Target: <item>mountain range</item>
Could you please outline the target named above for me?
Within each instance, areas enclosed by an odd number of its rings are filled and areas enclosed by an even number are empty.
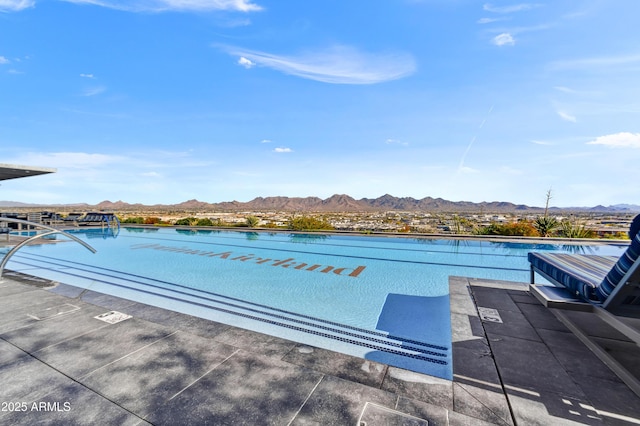
[[[397,197],[387,194],[374,199],[364,198],[357,200],[346,194],[337,194],[325,199],[314,197],[259,197],[247,202],[234,201],[215,203],[208,203],[194,199],[171,205],[157,204],[153,205],[131,204],[121,201],[104,201],[95,205],[82,204],[61,204],[51,205],[31,204],[8,201],[0,201],[0,208],[33,208],[38,207],[53,210],[58,209],[134,211],[152,210],[157,211],[173,210],[178,211],[292,211],[319,212],[357,212],[390,211],[467,212],[505,213],[512,212],[542,212],[543,208],[505,202],[483,202],[451,201],[440,198],[427,197],[420,199],[409,197]],[[559,211],[627,213],[640,212],[640,205],[620,204],[611,206],[579,207],[551,207],[550,210]]]

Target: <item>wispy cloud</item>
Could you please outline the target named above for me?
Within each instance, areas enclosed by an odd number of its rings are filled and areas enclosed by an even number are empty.
[[[507,6],[496,6],[487,3],[483,5],[483,10],[489,12],[502,14],[506,14],[524,11],[530,10],[541,6],[541,4],[525,3]]]
[[[0,64],[9,64],[10,62],[6,57],[2,56],[0,56]]]
[[[31,185],[26,186],[27,190],[16,188],[17,193],[26,202],[41,199],[54,203],[63,202],[99,202],[105,199],[121,199],[136,202],[156,203],[160,196],[169,192],[176,202],[196,197],[198,193],[203,193],[210,183],[202,176],[208,176],[222,183],[228,176],[226,169],[223,175],[217,178],[221,164],[204,157],[201,152],[183,151],[161,151],[159,150],[129,151],[114,155],[96,152],[21,152],[18,156],[6,159],[9,164],[25,164],[57,168],[57,173],[41,181],[41,193],[31,190]],[[62,188],[75,188],[70,194],[65,194]],[[17,195],[8,194],[10,200]]]
[[[94,96],[98,95],[105,92],[107,90],[106,87],[102,86],[99,86],[95,87],[89,88],[84,91],[82,95],[87,97]]]
[[[540,140],[531,140],[531,143],[533,143],[537,145],[549,146],[554,145],[552,142]]]
[[[481,172],[477,169],[476,169],[466,166],[461,166],[458,168],[458,172],[460,173],[469,174],[475,174]]]
[[[92,169],[98,167],[121,162],[127,157],[102,154],[81,152],[53,152],[51,153],[25,153],[22,157],[18,159],[17,163],[22,164],[31,164],[49,167],[76,169]]]
[[[509,33],[502,33],[492,38],[492,43],[498,46],[513,45],[515,45],[515,40],[511,34]]]
[[[263,144],[270,143],[273,141],[269,139],[264,139],[259,142]]]
[[[487,32],[498,33],[508,33],[514,35],[530,32],[533,32],[547,30],[555,26],[555,24],[544,23],[546,24],[542,24],[527,26],[518,26],[498,27],[492,28],[487,30]]]
[[[278,147],[273,149],[273,152],[278,153],[290,153],[294,151],[290,148],[286,147]]]
[[[577,122],[577,118],[574,116],[564,111],[560,110],[558,110],[557,113],[563,120],[575,123]]]
[[[551,63],[551,67],[555,69],[575,69],[592,68],[599,67],[597,68],[620,66],[634,64],[632,65],[640,64],[640,52],[631,54],[612,56],[605,56],[568,60],[556,61]]]
[[[13,12],[20,11],[27,8],[35,6],[35,0],[0,0],[0,12]]]
[[[514,45],[516,41],[515,36],[521,34],[531,32],[541,31],[546,30],[554,26],[551,24],[541,24],[539,25],[523,27],[507,27],[495,28],[487,29],[486,32],[491,33],[500,33],[491,39],[492,43],[499,46],[510,45]]]
[[[262,7],[248,0],[63,0],[71,3],[80,4],[88,4],[126,11],[135,12],[153,12],[182,11],[203,12],[220,10],[225,11],[253,12],[262,10]]]
[[[620,132],[621,133],[612,134],[598,137],[594,140],[586,143],[589,145],[602,145],[611,147],[616,148],[633,148],[640,149],[640,133]]]
[[[130,118],[130,116],[126,114],[118,112],[116,113],[110,113],[90,111],[68,108],[60,108],[61,111],[67,112],[75,114],[92,116],[109,118],[120,119]]]
[[[93,74],[86,74],[82,73],[81,72],[80,77],[84,78],[93,79],[95,78]]]
[[[249,69],[255,66],[256,64],[250,60],[242,56],[242,57],[239,58],[237,63],[247,69]]]
[[[458,171],[461,171],[466,173],[470,170],[474,170],[465,166],[466,157],[471,149],[477,138],[477,136],[481,131],[492,112],[495,105],[492,105],[489,109],[486,115],[480,124],[476,132],[471,139],[466,149],[463,154],[458,167]]]
[[[479,24],[488,24],[496,22],[508,20],[509,19],[508,17],[504,17],[488,18],[484,17],[486,18],[481,18],[476,21]]]
[[[274,69],[290,75],[322,82],[336,84],[373,84],[398,79],[412,74],[416,70],[415,59],[408,53],[381,53],[377,54],[362,52],[355,48],[346,46],[336,46],[321,50],[294,55],[279,55],[233,47],[221,46],[231,54],[247,60],[258,65]]]
[[[554,86],[553,88],[556,90],[564,93],[575,94],[578,92],[570,88],[563,86]]]
[[[564,86],[555,86],[552,88],[560,92],[571,95],[586,96],[598,96],[602,95],[602,92],[593,90],[579,90]]]

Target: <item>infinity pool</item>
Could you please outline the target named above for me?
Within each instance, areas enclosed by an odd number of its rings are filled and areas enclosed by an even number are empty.
[[[24,247],[9,261],[8,268],[84,288],[129,299],[324,348],[448,379],[452,379],[448,279],[450,275],[527,282],[529,278],[527,252],[537,250],[593,252],[604,255],[620,255],[625,247],[609,245],[585,246],[565,246],[467,240],[440,240],[411,238],[221,231],[195,231],[175,229],[123,228],[116,238],[99,230],[86,230],[76,234],[98,250],[94,255],[76,243],[48,244]]]

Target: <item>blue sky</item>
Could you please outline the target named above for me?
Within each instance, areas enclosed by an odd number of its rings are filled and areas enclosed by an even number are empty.
[[[455,201],[506,201],[541,206],[550,187],[557,207],[640,203],[640,30],[637,24],[640,8],[638,0],[562,0],[527,2],[452,0],[339,1],[331,0],[280,1],[265,0],[0,0],[0,163],[58,168],[57,174],[5,181],[0,185],[0,200],[42,203],[100,202],[121,200],[132,203],[176,203],[195,198],[205,202],[248,201],[258,196],[329,196],[343,192],[356,198],[381,196],[440,197]]]

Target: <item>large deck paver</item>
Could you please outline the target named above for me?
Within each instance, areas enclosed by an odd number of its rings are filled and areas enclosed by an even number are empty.
[[[29,352],[33,352],[79,336],[86,333],[109,326],[107,324],[94,318],[95,316],[105,313],[104,308],[82,303],[78,303],[74,301],[71,305],[78,306],[77,310],[42,321],[33,321],[23,326],[6,332],[0,335],[4,339],[24,350]]]
[[[52,425],[103,425],[142,426],[150,424],[138,416],[126,410],[81,384],[71,381],[55,388],[48,395],[25,402],[25,411],[16,411],[9,413],[5,416],[0,416],[0,424],[17,426]]]
[[[364,359],[323,349],[300,344],[286,354],[282,359],[287,362],[312,369],[329,375],[378,388],[382,385],[383,380],[387,371],[387,365]]]
[[[309,424],[330,425],[355,425],[366,406],[368,402],[391,409],[395,408],[397,397],[394,393],[331,376],[325,375],[309,397],[291,425],[305,425]]]
[[[66,376],[44,364],[29,354],[3,340],[0,340],[0,380],[1,398],[0,402],[5,404],[26,402],[30,403],[37,398],[45,396],[54,388],[63,384],[68,384],[72,381]],[[7,412],[0,411],[0,417]]]
[[[155,424],[173,425],[178,418],[185,424],[240,425],[270,424],[285,425],[295,418],[298,412],[323,377],[321,373],[277,360],[271,357],[262,357],[241,350],[230,357],[192,385],[147,416],[147,420]]]
[[[174,396],[187,388],[201,377],[208,373],[234,354],[239,349],[184,332],[177,332],[157,341],[144,350],[138,351],[93,372],[82,379],[84,384],[127,410],[138,413],[141,417],[162,409],[163,405]],[[129,380],[134,376],[136,380]]]
[[[146,347],[170,335],[174,330],[138,319],[132,318],[127,320],[85,333],[73,339],[64,341],[58,344],[47,347],[33,353],[35,357],[63,373],[75,378],[79,378]]]

